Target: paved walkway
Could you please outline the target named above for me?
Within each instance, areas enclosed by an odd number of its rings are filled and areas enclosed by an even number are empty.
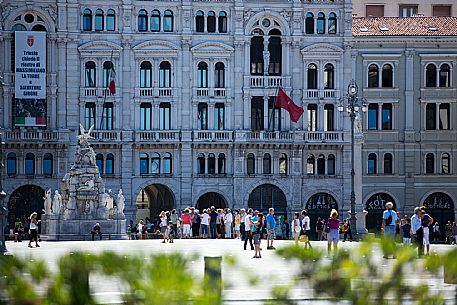
[[[275,255],[275,251],[267,250],[262,251],[262,259],[252,259],[253,252],[249,250],[244,252],[242,242],[238,240],[175,240],[174,244],[162,244],[160,239],[150,240],[120,241],[42,242],[40,248],[29,249],[26,242],[19,243],[7,242],[7,248],[11,254],[30,259],[40,259],[46,261],[51,269],[55,269],[58,258],[67,253],[77,251],[83,251],[96,253],[101,251],[110,250],[117,253],[147,255],[158,253],[171,253],[177,251],[185,255],[190,254],[195,254],[195,260],[191,262],[190,267],[193,273],[203,276],[204,268],[204,256],[233,256],[239,264],[237,268],[230,267],[223,263],[222,272],[225,286],[224,297],[226,304],[263,304],[265,300],[271,298],[270,290],[275,285],[291,285],[299,269],[298,262],[289,261]],[[114,280],[107,281],[91,277],[91,286],[98,302],[106,304],[120,303],[122,288],[120,283]],[[452,298],[455,292],[454,285],[444,284],[442,274],[437,279],[427,275],[419,277],[417,273],[410,273],[406,280],[413,283],[425,280],[433,291],[442,290],[448,298]],[[301,304],[330,304],[328,301],[315,299],[311,288],[304,285],[299,287],[293,286],[291,296]],[[454,246],[438,245],[432,245],[432,249],[438,252],[449,250]],[[249,274],[256,274],[259,279],[258,285],[252,286],[247,278]],[[374,253],[376,259],[380,261],[380,268],[386,268],[391,260],[383,260],[380,255]],[[358,243],[340,243],[341,248],[355,249]],[[275,241],[276,248],[292,244],[292,241]],[[326,242],[312,242],[314,247],[325,249]],[[263,248],[266,249],[266,243],[263,241]]]

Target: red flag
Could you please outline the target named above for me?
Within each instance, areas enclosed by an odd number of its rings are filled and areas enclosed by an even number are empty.
[[[288,111],[290,115],[292,121],[296,123],[300,118],[303,114],[304,110],[293,102],[291,98],[285,93],[281,87],[278,88],[278,93],[276,98],[275,105]]]
[[[110,81],[109,84],[109,91],[111,95],[115,95],[116,91],[115,82],[116,71],[115,73],[114,65],[111,58],[111,68],[109,74]]]

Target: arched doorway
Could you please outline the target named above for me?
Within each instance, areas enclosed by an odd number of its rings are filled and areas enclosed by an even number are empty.
[[[443,234],[445,225],[449,221],[454,222],[455,220],[454,204],[452,199],[449,195],[440,192],[436,192],[431,194],[424,200],[423,205],[427,207],[427,213],[431,215],[435,221],[440,225],[441,231]]]
[[[320,192],[322,193],[317,193],[311,196],[308,200],[306,204],[305,208],[308,212],[308,216],[310,217],[311,227],[311,234],[312,238],[317,239],[316,226],[317,219],[320,217],[321,219],[326,220],[329,218],[330,212],[333,208],[338,211],[338,205],[334,197],[328,193]]]
[[[175,201],[174,196],[172,192],[167,186],[160,184],[153,184],[148,186],[141,190],[137,197],[136,203],[137,207],[137,221],[138,221],[147,217],[154,223],[159,220],[159,215],[161,211],[169,211],[175,208]]]
[[[369,198],[366,202],[365,209],[368,213],[366,216],[366,229],[371,233],[376,233],[377,228],[380,224],[382,220],[383,214],[384,209],[385,211],[385,205],[388,201],[393,203],[393,210],[397,209],[396,203],[392,196],[388,194],[384,193],[376,193]]]
[[[196,208],[200,211],[202,211],[202,209],[211,208],[209,207],[213,206],[217,209],[222,208],[222,209],[227,207],[227,204],[225,199],[221,194],[214,192],[209,192],[200,196],[198,200],[197,201]]]
[[[33,212],[37,212],[40,219],[44,208],[44,202],[45,190],[38,186],[32,185],[26,185],[20,187],[13,192],[9,199],[8,204],[8,223],[12,226],[17,219],[22,220],[26,220],[29,215]]]
[[[249,207],[264,213],[265,215],[268,213],[268,209],[272,206],[275,210],[275,215],[280,216],[286,215],[287,209],[287,202],[286,197],[283,191],[278,187],[274,185],[270,184],[264,184],[257,187],[253,190],[249,196],[248,203]]]

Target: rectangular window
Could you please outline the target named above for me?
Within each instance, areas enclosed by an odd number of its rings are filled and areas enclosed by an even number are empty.
[[[159,72],[159,87],[162,88],[170,88],[171,86],[171,69],[160,69]]]
[[[162,130],[170,130],[171,128],[171,107],[170,103],[161,103],[159,106],[159,129]]]
[[[378,119],[377,121],[378,115],[378,104],[369,104],[368,109],[368,129],[371,130],[376,130],[378,129],[377,124],[378,126]]]
[[[334,106],[329,104],[328,104],[324,106],[324,131],[334,131]]]
[[[16,159],[14,158],[8,158],[7,161],[7,174],[10,175],[15,175],[16,173]]]
[[[105,103],[103,111],[102,122],[102,129],[107,130],[112,130],[113,128],[113,104],[111,103]]]
[[[384,5],[366,5],[366,17],[384,17]]]
[[[197,123],[197,129],[200,130],[207,130],[208,128],[207,124],[208,122],[208,118],[207,113],[208,111],[208,107],[206,103],[200,103],[198,104]]]
[[[221,103],[216,103],[215,106],[215,121],[214,119],[215,125],[215,129],[218,130],[224,130],[225,128],[225,105]]]
[[[264,122],[263,117],[264,119],[263,97],[253,97],[251,101],[251,129],[254,131],[259,131],[264,129]]]
[[[392,130],[392,104],[383,104],[382,107],[382,130]]]
[[[86,103],[85,106],[85,128],[86,130],[90,128],[93,125],[95,125],[95,118],[96,110],[95,103]]]
[[[450,17],[451,15],[451,6],[449,5],[437,5],[433,6],[433,16],[438,17]]]
[[[426,105],[426,130],[435,130],[436,128],[436,104],[431,103]]]
[[[368,174],[376,174],[376,160],[370,159],[368,161]]]
[[[450,104],[446,103],[442,104],[440,104],[439,109],[439,129],[442,130],[449,130],[450,126]]]
[[[148,103],[142,103],[140,106],[140,129],[143,130],[151,130],[152,128],[152,105]]]
[[[268,107],[268,130],[271,131],[280,131],[281,129],[281,113],[280,108],[275,106],[275,97],[271,97],[269,98]]]
[[[418,6],[416,5],[400,5],[399,8],[399,17],[410,17],[417,14],[418,10]]]
[[[308,131],[316,131],[317,129],[317,105],[315,104],[309,104],[307,108],[307,125]]]

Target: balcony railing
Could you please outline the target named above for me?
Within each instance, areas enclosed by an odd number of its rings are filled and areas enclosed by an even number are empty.
[[[135,134],[135,141],[144,142],[152,142],[167,141],[171,142],[180,141],[180,131],[174,130],[160,130],[158,131],[136,131]]]
[[[321,90],[317,89],[307,89],[309,90],[305,90],[304,97],[305,98],[321,98],[325,99],[332,98],[338,98],[340,97],[339,90],[331,89],[325,89]]]
[[[139,87],[135,88],[135,93],[136,97],[171,97],[175,95],[175,88],[170,87],[168,88],[154,88],[150,87],[146,88],[137,88]]]
[[[94,139],[96,141],[118,141],[122,140],[121,133],[121,131],[117,130],[94,130],[96,131],[92,131],[91,135]]]
[[[250,76],[250,87],[253,88],[274,88],[279,86],[283,86],[284,87],[289,85],[285,82],[288,78],[289,77],[279,76]]]
[[[12,130],[4,132],[6,142],[7,141],[20,141],[24,140],[31,141],[69,141],[69,131],[58,131],[36,130]]]
[[[233,139],[233,132],[231,131],[222,130],[212,131],[205,130],[203,131],[195,131],[194,134],[193,140],[196,141],[232,141]]]
[[[80,96],[87,97],[113,97],[118,97],[118,91],[113,95],[110,94],[109,88],[91,87],[81,87],[80,90]]]
[[[303,140],[306,142],[339,142],[344,141],[344,139],[343,132],[337,131],[305,131],[303,135]]]

